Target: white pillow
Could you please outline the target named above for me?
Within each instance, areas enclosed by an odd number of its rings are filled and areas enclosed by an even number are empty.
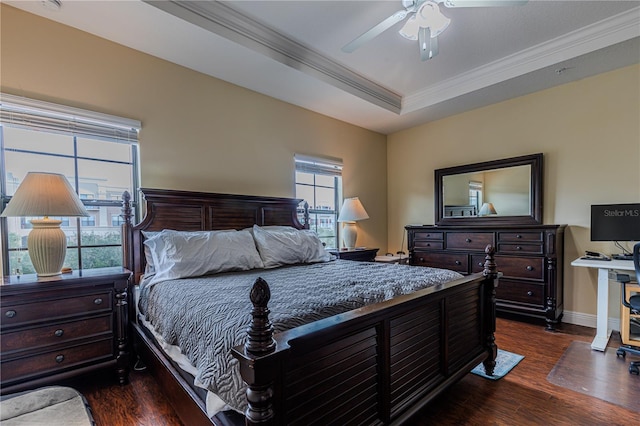
[[[146,241],[156,236],[160,232],[156,231],[141,231],[145,239],[144,248],[145,264],[146,264],[145,268],[144,275],[153,275],[155,272],[154,260],[152,254],[150,246],[146,244]],[[149,243],[153,245],[155,243]]]
[[[164,280],[198,276],[220,272],[246,270],[263,267],[262,261],[256,249],[254,241],[250,233],[246,231],[227,230],[223,231],[196,231],[192,232],[184,231],[164,230],[143,243],[151,250],[156,273],[149,283],[156,283]]]
[[[285,227],[279,228],[260,227],[254,224],[253,231],[253,236],[265,268],[271,268],[288,264],[305,263],[326,262],[331,259],[331,255],[325,249],[317,234],[313,231],[309,230],[301,230]]]

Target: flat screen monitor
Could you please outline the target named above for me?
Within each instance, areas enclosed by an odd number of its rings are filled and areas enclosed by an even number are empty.
[[[591,241],[640,241],[640,202],[633,204],[618,204],[596,205],[591,205]]]

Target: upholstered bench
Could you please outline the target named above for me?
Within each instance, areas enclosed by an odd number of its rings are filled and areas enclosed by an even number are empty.
[[[52,426],[56,425],[75,426],[94,426],[95,424],[90,408],[84,396],[72,388],[59,386],[50,386],[0,397],[0,421],[3,426],[32,426],[41,425]]]

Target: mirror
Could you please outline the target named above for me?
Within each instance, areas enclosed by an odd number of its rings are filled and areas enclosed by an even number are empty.
[[[543,154],[531,155],[459,166],[435,170],[435,220],[437,225],[495,225],[542,224],[542,166]]]

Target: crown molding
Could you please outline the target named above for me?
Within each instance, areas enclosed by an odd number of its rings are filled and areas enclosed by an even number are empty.
[[[640,36],[640,6],[632,9],[490,63],[455,76],[418,92],[403,97],[324,56],[311,48],[284,36],[278,32],[218,1],[207,2],[180,0],[160,1],[144,0],[144,2],[268,57],[287,66],[312,76],[375,105],[397,114],[410,113],[561,62]]]
[[[454,98],[525,74],[600,49],[640,36],[640,7],[638,7],[595,23],[506,57],[448,79],[443,82],[411,95],[406,96],[403,100],[402,113],[407,113],[437,104]]]
[[[199,1],[159,1],[143,0],[151,5],[255,51],[292,68],[314,76],[334,86],[394,113],[399,114],[402,101],[401,96],[326,57],[309,47],[288,38],[259,22],[218,1],[205,2]]]

